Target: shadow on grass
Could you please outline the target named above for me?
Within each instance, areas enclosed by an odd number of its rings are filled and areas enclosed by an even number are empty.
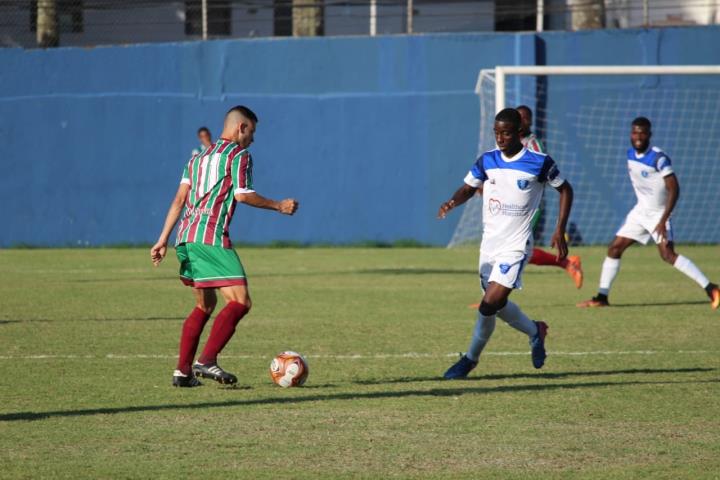
[[[74,417],[177,410],[192,410],[229,407],[286,404],[298,404],[325,401],[347,401],[404,398],[409,397],[452,397],[471,394],[475,395],[523,392],[536,392],[569,389],[589,389],[594,388],[684,384],[720,383],[720,379],[709,380],[649,382],[645,381],[534,384],[489,387],[467,386],[459,387],[460,383],[454,382],[446,388],[435,388],[427,390],[418,389],[397,391],[323,394],[291,397],[278,396],[267,398],[244,399],[188,404],[172,404],[98,408],[73,410],[61,410],[41,412],[21,412],[0,414],[0,422],[23,421],[34,421],[62,417]]]
[[[167,281],[179,281],[177,276],[152,276],[138,277],[140,276],[126,277],[119,276],[112,278],[88,278],[62,279],[63,283],[110,283],[133,282],[133,283],[140,282]]]
[[[26,323],[33,322],[42,323],[46,323],[54,321],[55,320],[43,319],[0,319],[0,325],[7,324]]]
[[[667,306],[690,305],[705,305],[709,304],[709,299],[705,300],[683,301],[650,302],[640,303],[611,304],[610,308],[644,307],[662,307]]]
[[[57,319],[0,319],[0,325],[14,323],[46,323],[55,322],[59,323],[70,322],[111,322],[134,321],[168,321],[185,320],[186,317],[153,316],[152,316],[150,317],[122,317],[100,318],[79,318]]]
[[[538,379],[561,379],[575,377],[589,377],[613,375],[657,374],[670,373],[700,373],[716,371],[718,369],[712,368],[692,368],[660,369],[644,368],[642,369],[631,369],[588,371],[558,372],[528,373],[500,374],[488,374],[471,377],[460,381],[463,382],[469,382],[493,380],[505,380],[529,378]],[[429,377],[403,377],[391,379],[363,380],[357,380],[352,383],[362,385],[373,385],[430,382],[435,382],[443,380],[440,375]]]
[[[326,271],[318,271],[318,270],[298,272],[289,271],[280,273],[267,272],[263,273],[253,273],[252,278],[324,277],[337,276],[366,275],[383,275],[398,276],[405,275],[409,276],[416,275],[461,275],[478,277],[478,272],[476,268],[468,269],[427,268],[415,267],[400,267],[398,268],[384,268]],[[145,278],[133,277],[115,277],[64,279],[64,283],[117,283],[126,282],[130,283],[141,282],[168,281],[178,281],[178,276],[154,276]],[[535,269],[524,271],[524,275],[536,276],[541,275],[561,273],[562,269]]]
[[[423,268],[408,267],[404,268],[390,268],[360,269],[347,273],[384,275],[473,275],[477,277],[478,273],[477,269],[458,269],[436,268]]]

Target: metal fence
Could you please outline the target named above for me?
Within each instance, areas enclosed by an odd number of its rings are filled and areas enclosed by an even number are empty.
[[[0,46],[41,47],[166,42],[221,38],[284,36],[401,34],[439,32],[559,30],[597,28],[620,28],[674,25],[703,25],[720,23],[720,0],[400,0],[127,0],[0,0]]]

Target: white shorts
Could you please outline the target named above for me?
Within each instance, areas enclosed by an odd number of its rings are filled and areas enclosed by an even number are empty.
[[[481,285],[483,290],[487,290],[488,284],[494,282],[512,289],[522,289],[522,283],[521,274],[529,259],[528,252],[516,251],[509,251],[490,255],[486,255],[481,252],[479,263],[479,273]]]
[[[648,210],[636,205],[628,214],[623,224],[615,235],[634,240],[644,245],[652,238],[656,244],[660,244],[664,240],[671,242],[673,241],[673,234],[672,225],[670,219],[666,222],[667,237],[665,239],[659,237],[654,230],[661,219],[664,212],[656,210]]]

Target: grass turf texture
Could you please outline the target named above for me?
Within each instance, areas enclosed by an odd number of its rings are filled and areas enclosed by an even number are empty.
[[[455,359],[446,355],[466,348],[476,314],[467,305],[479,300],[475,249],[249,249],[239,251],[250,276],[254,307],[221,357],[221,365],[240,377],[240,388],[225,388],[208,383],[198,389],[173,389],[170,384],[181,324],[192,307],[190,292],[176,278],[177,263],[172,256],[158,269],[151,268],[147,250],[0,250],[4,281],[0,286],[0,361],[5,374],[0,379],[0,478],[19,478],[313,478],[717,478],[720,467],[720,336],[720,312],[712,312],[703,292],[680,273],[660,261],[653,247],[628,250],[607,309],[577,309],[573,304],[594,294],[604,248],[581,248],[587,285],[578,292],[562,270],[529,266],[524,277],[525,289],[512,295],[531,317],[549,322],[548,362],[541,372],[531,367],[526,338],[500,321],[484,357],[469,381],[445,382],[438,378]],[[306,388],[281,389],[270,383],[268,367],[272,355],[290,348],[309,355],[310,375]],[[683,247],[678,250],[693,259],[712,279],[720,278],[716,247]],[[573,355],[569,352],[607,352]]]

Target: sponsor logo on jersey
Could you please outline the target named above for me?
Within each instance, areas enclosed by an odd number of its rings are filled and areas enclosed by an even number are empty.
[[[519,217],[529,215],[528,205],[510,204],[502,204],[498,199],[491,198],[488,203],[489,213],[494,216],[500,214],[506,216]]]
[[[643,178],[647,178],[649,174],[649,172],[645,170],[642,170],[641,173],[641,175]]]
[[[528,179],[517,179],[517,185],[520,190],[526,190],[529,186],[530,184],[530,180]]]
[[[185,212],[185,216],[188,217],[192,215],[212,215],[213,212],[211,208],[202,208],[195,207],[191,208],[186,208]]]

